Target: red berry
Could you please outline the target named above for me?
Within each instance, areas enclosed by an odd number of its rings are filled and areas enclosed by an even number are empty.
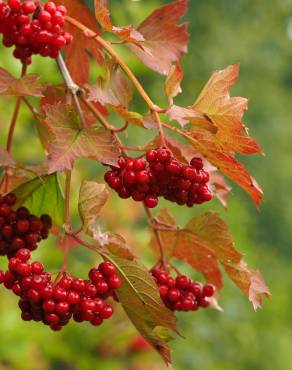
[[[157,158],[157,152],[155,150],[151,150],[146,153],[146,158],[148,162],[154,162]]]
[[[33,262],[31,265],[32,273],[37,274],[41,274],[44,270],[44,265],[42,263],[38,262]]]
[[[107,319],[111,317],[113,313],[113,310],[111,305],[107,304],[105,304],[99,315],[101,319]]]
[[[216,289],[214,285],[212,284],[208,284],[203,287],[203,295],[206,297],[212,297],[215,293]]]
[[[56,304],[55,306],[55,301],[51,299],[50,300],[46,300],[43,304],[42,306],[45,312],[50,313],[54,312],[55,310]]]
[[[133,166],[134,171],[138,171],[136,172],[143,171],[145,169],[146,165],[146,164],[144,160],[145,159],[139,158],[135,160]]]
[[[70,307],[68,302],[64,301],[57,303],[56,308],[56,312],[60,315],[62,316],[63,315],[69,312]]]
[[[36,11],[36,6],[34,2],[35,1],[25,1],[22,5],[22,11],[26,14],[30,14],[34,13],[35,9]]]
[[[178,289],[174,288],[170,289],[169,289],[167,296],[167,299],[171,302],[177,302],[180,298],[180,291]]]
[[[158,204],[158,200],[157,196],[153,196],[149,195],[145,198],[144,203],[147,208],[155,208]]]
[[[17,251],[16,257],[22,261],[22,262],[26,262],[30,259],[31,255],[29,250],[27,249],[22,248]]]
[[[108,283],[109,288],[113,289],[117,289],[121,286],[122,282],[119,276],[115,275],[114,275],[109,278]]]
[[[183,275],[176,277],[176,287],[180,289],[187,289],[189,287],[190,283],[189,278],[187,276]]]
[[[101,263],[98,268],[101,273],[105,276],[109,277],[115,275],[116,271],[116,269],[114,265],[110,262],[106,261],[106,262]]]

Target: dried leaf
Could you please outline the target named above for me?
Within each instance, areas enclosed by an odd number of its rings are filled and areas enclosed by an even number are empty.
[[[83,181],[80,189],[79,198],[79,211],[81,218],[83,222],[83,228],[85,232],[89,231],[91,226],[95,223],[100,214],[102,208],[106,202],[108,198],[109,194],[105,184],[100,184],[96,182],[88,181]]]
[[[165,84],[165,92],[167,97],[168,97],[170,104],[173,104],[173,98],[175,97],[182,92],[181,86],[180,85],[183,79],[183,71],[181,65],[177,62],[176,64],[172,66],[168,74]]]
[[[17,164],[16,163],[9,153],[5,150],[1,148],[0,149],[0,167],[6,167],[4,166],[13,167]]]
[[[141,23],[137,29],[143,36],[145,40],[140,42],[139,45],[130,44],[129,47],[142,61],[146,65],[159,73],[167,75],[173,63],[178,62],[187,51],[187,45],[189,37],[186,24],[178,25],[177,23],[186,13],[188,5],[188,0],[177,0],[169,4],[163,6],[152,13]]]

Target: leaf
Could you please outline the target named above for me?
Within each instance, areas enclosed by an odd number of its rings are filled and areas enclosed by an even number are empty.
[[[227,199],[229,194],[232,189],[232,188],[226,181],[223,175],[218,172],[214,171],[213,171],[211,172],[210,173],[210,183],[213,187],[213,193],[225,208],[227,208]]]
[[[131,261],[126,260],[111,254],[104,256],[116,266],[118,273],[122,280],[122,286],[117,291],[117,296],[129,318],[140,333],[160,354],[167,364],[171,364],[171,357],[170,352],[165,340],[171,338],[170,334],[166,336],[166,332],[176,331],[176,319],[173,313],[167,309],[161,300],[158,289],[152,277],[145,267],[140,264],[135,260]]]
[[[184,16],[187,11],[188,4],[188,0],[177,0],[169,4],[163,6],[152,13],[141,23],[137,29],[138,32],[142,34],[145,40],[140,42],[139,41],[139,46],[132,44],[128,45],[131,50],[139,57],[146,66],[162,74],[168,74],[172,64],[180,60],[187,51],[187,45],[189,37],[186,24],[178,25],[177,22]]]
[[[130,25],[129,26],[119,27],[113,26],[113,24],[110,16],[110,12],[109,5],[107,0],[94,0],[95,10],[95,14],[97,19],[100,24],[105,30],[114,34],[118,36],[122,39],[126,41],[135,43],[144,40],[143,35]]]
[[[66,60],[66,64],[71,75],[74,81],[81,86],[87,83],[89,79],[90,67],[90,61],[88,52],[92,55],[98,64],[103,63],[103,51],[99,48],[97,43],[93,39],[88,37],[81,31],[67,22],[65,25],[65,30],[73,36],[73,41],[69,46],[65,47]],[[94,16],[82,0],[56,0],[57,5],[62,5],[66,6],[69,16],[76,19],[93,31],[97,36],[100,32]]]
[[[21,185],[12,192],[17,196],[17,203],[14,207],[24,206],[28,208],[30,212],[40,217],[43,214],[48,214],[52,217],[54,224],[61,226],[64,222],[64,198],[58,181],[57,174],[52,174],[54,175],[45,176],[41,178],[37,177],[32,180]]]
[[[132,98],[132,91],[130,85],[117,66],[110,63],[106,64],[107,72],[106,79],[99,77],[96,84],[89,87],[89,94],[88,99],[91,101],[98,102],[103,105],[108,104],[114,106],[122,106],[127,107]]]
[[[243,258],[242,254],[236,250],[230,233],[225,223],[216,212],[209,212],[201,214],[195,217],[182,229],[178,229],[174,219],[166,210],[162,210],[158,218],[159,222],[164,223],[168,225],[168,230],[162,231],[160,233],[167,258],[175,257],[186,262],[199,272],[203,273],[208,281],[216,285],[219,291],[222,287],[222,278],[218,263],[222,265],[230,278],[247,296],[256,309],[260,307],[263,295],[269,296],[270,293],[260,273],[249,269]],[[157,250],[157,242],[153,238],[152,244]]]
[[[207,116],[195,110],[191,107],[183,107],[172,105],[167,111],[166,113],[170,120],[177,121],[183,129],[187,124],[191,123],[193,127],[196,126],[207,130],[215,134],[218,130],[217,128]]]
[[[183,71],[180,64],[177,62],[176,64],[172,66],[168,74],[165,84],[165,92],[167,97],[168,97],[170,104],[173,104],[173,98],[175,97],[182,92],[181,86],[180,85],[183,79]]]
[[[33,96],[38,97],[42,96],[43,85],[38,82],[39,78],[38,74],[28,74],[20,78],[16,78],[12,76],[9,72],[2,68],[0,68],[0,95],[23,96]]]
[[[0,167],[4,167],[9,166],[7,167],[12,167],[16,166],[16,163],[9,153],[5,150],[1,148],[0,149]]]
[[[83,228],[87,233],[90,228],[96,221],[99,216],[100,212],[102,208],[105,204],[108,198],[109,194],[105,184],[100,184],[96,182],[88,181],[83,181],[80,189],[79,198],[79,212],[83,222]]]
[[[60,103],[52,106],[48,105],[44,108],[46,115],[46,121],[56,137],[51,141],[48,148],[48,168],[50,173],[71,169],[75,160],[82,158],[90,158],[109,165],[115,165],[119,157],[120,153],[117,142],[111,132],[93,127],[85,128],[80,128],[79,122],[79,118],[76,113],[72,111],[71,107]]]

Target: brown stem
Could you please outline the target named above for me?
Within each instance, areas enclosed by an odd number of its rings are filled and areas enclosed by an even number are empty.
[[[162,267],[163,265],[164,270],[167,270],[167,263],[163,248],[163,243],[161,239],[161,236],[158,230],[153,226],[154,220],[152,213],[149,208],[147,208],[144,204],[144,208],[148,217],[150,225],[153,231],[155,237],[157,241],[159,248],[160,256],[160,260]]]

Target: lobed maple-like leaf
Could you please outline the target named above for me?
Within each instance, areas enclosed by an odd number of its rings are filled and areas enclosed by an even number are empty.
[[[143,35],[139,32],[131,25],[127,26],[119,27],[114,26],[111,19],[110,14],[109,4],[107,0],[94,0],[95,10],[95,14],[97,19],[99,23],[105,30],[114,34],[118,36],[125,41],[134,43],[138,43],[144,40]]]
[[[28,208],[31,212],[37,216],[41,216],[43,214],[48,214],[52,217],[54,224],[61,226],[64,222],[64,199],[56,173],[48,176],[38,177],[22,184],[20,186],[13,190],[13,192],[17,197],[17,202],[15,207],[24,206]]]
[[[66,60],[66,64],[71,75],[74,81],[81,86],[87,83],[89,79],[90,69],[90,60],[88,52],[92,55],[98,64],[103,63],[103,52],[92,38],[88,37],[81,31],[67,22],[66,21],[65,27],[66,31],[70,33],[73,37],[73,42],[69,45],[65,47]],[[56,4],[66,6],[69,16],[76,19],[90,29],[96,34],[98,35],[100,32],[98,25],[93,14],[82,0],[56,0]]]
[[[79,198],[79,213],[83,222],[83,229],[85,232],[89,232],[91,226],[95,224],[96,221],[100,214],[101,210],[105,204],[108,198],[109,194],[105,184],[100,184],[96,182],[90,181],[83,181],[80,189]]]
[[[53,105],[48,105],[44,107],[46,114],[46,122],[50,129],[54,135],[54,139],[49,143],[48,150],[48,169],[49,173],[61,171],[72,168],[74,161],[81,158],[90,158],[109,165],[115,165],[118,159],[120,152],[116,141],[112,133],[103,129],[99,129],[94,127],[81,128],[78,115],[68,106],[61,103]]]
[[[152,13],[138,26],[137,31],[143,35],[144,41],[139,41],[139,46],[136,44],[128,44],[129,48],[140,58],[145,65],[158,72],[167,75],[172,66],[172,64],[180,60],[187,51],[187,45],[189,37],[187,30],[187,24],[180,25],[176,23],[186,14],[188,7],[188,0],[177,0],[169,4],[163,6]]]
[[[132,91],[130,86],[127,80],[121,72],[119,67],[114,64],[111,61],[105,64],[106,70],[106,78],[99,77],[96,83],[88,88],[89,92],[88,99],[94,102],[98,102],[103,105],[109,104],[109,105],[118,107],[119,106],[127,107],[129,103],[132,99]]]
[[[269,296],[270,292],[263,279],[260,273],[249,269],[242,256],[235,248],[232,237],[225,223],[216,212],[209,212],[201,214],[193,218],[183,229],[179,229],[176,225],[175,219],[171,216],[167,210],[162,210],[157,219],[163,226],[165,223],[165,231],[159,231],[167,258],[173,257],[185,261],[197,271],[203,273],[208,281],[216,285],[219,291],[222,287],[222,275],[219,267],[219,263],[223,266],[230,279],[246,294],[256,310],[261,304],[263,295]],[[157,241],[153,237],[152,244],[157,250]]]
[[[41,97],[42,95],[43,85],[39,81],[39,76],[36,74],[28,74],[20,78],[16,78],[9,73],[9,72],[4,69],[0,67],[0,95],[21,96],[28,96]]]
[[[176,331],[176,319],[173,313],[167,309],[161,300],[157,286],[146,268],[135,260],[130,261],[119,257],[113,254],[108,254],[104,256],[116,266],[118,273],[122,280],[122,286],[117,291],[118,298],[129,318],[140,333],[158,352],[163,358],[167,365],[171,364],[171,355],[168,347],[166,341],[171,338],[170,331]]]

